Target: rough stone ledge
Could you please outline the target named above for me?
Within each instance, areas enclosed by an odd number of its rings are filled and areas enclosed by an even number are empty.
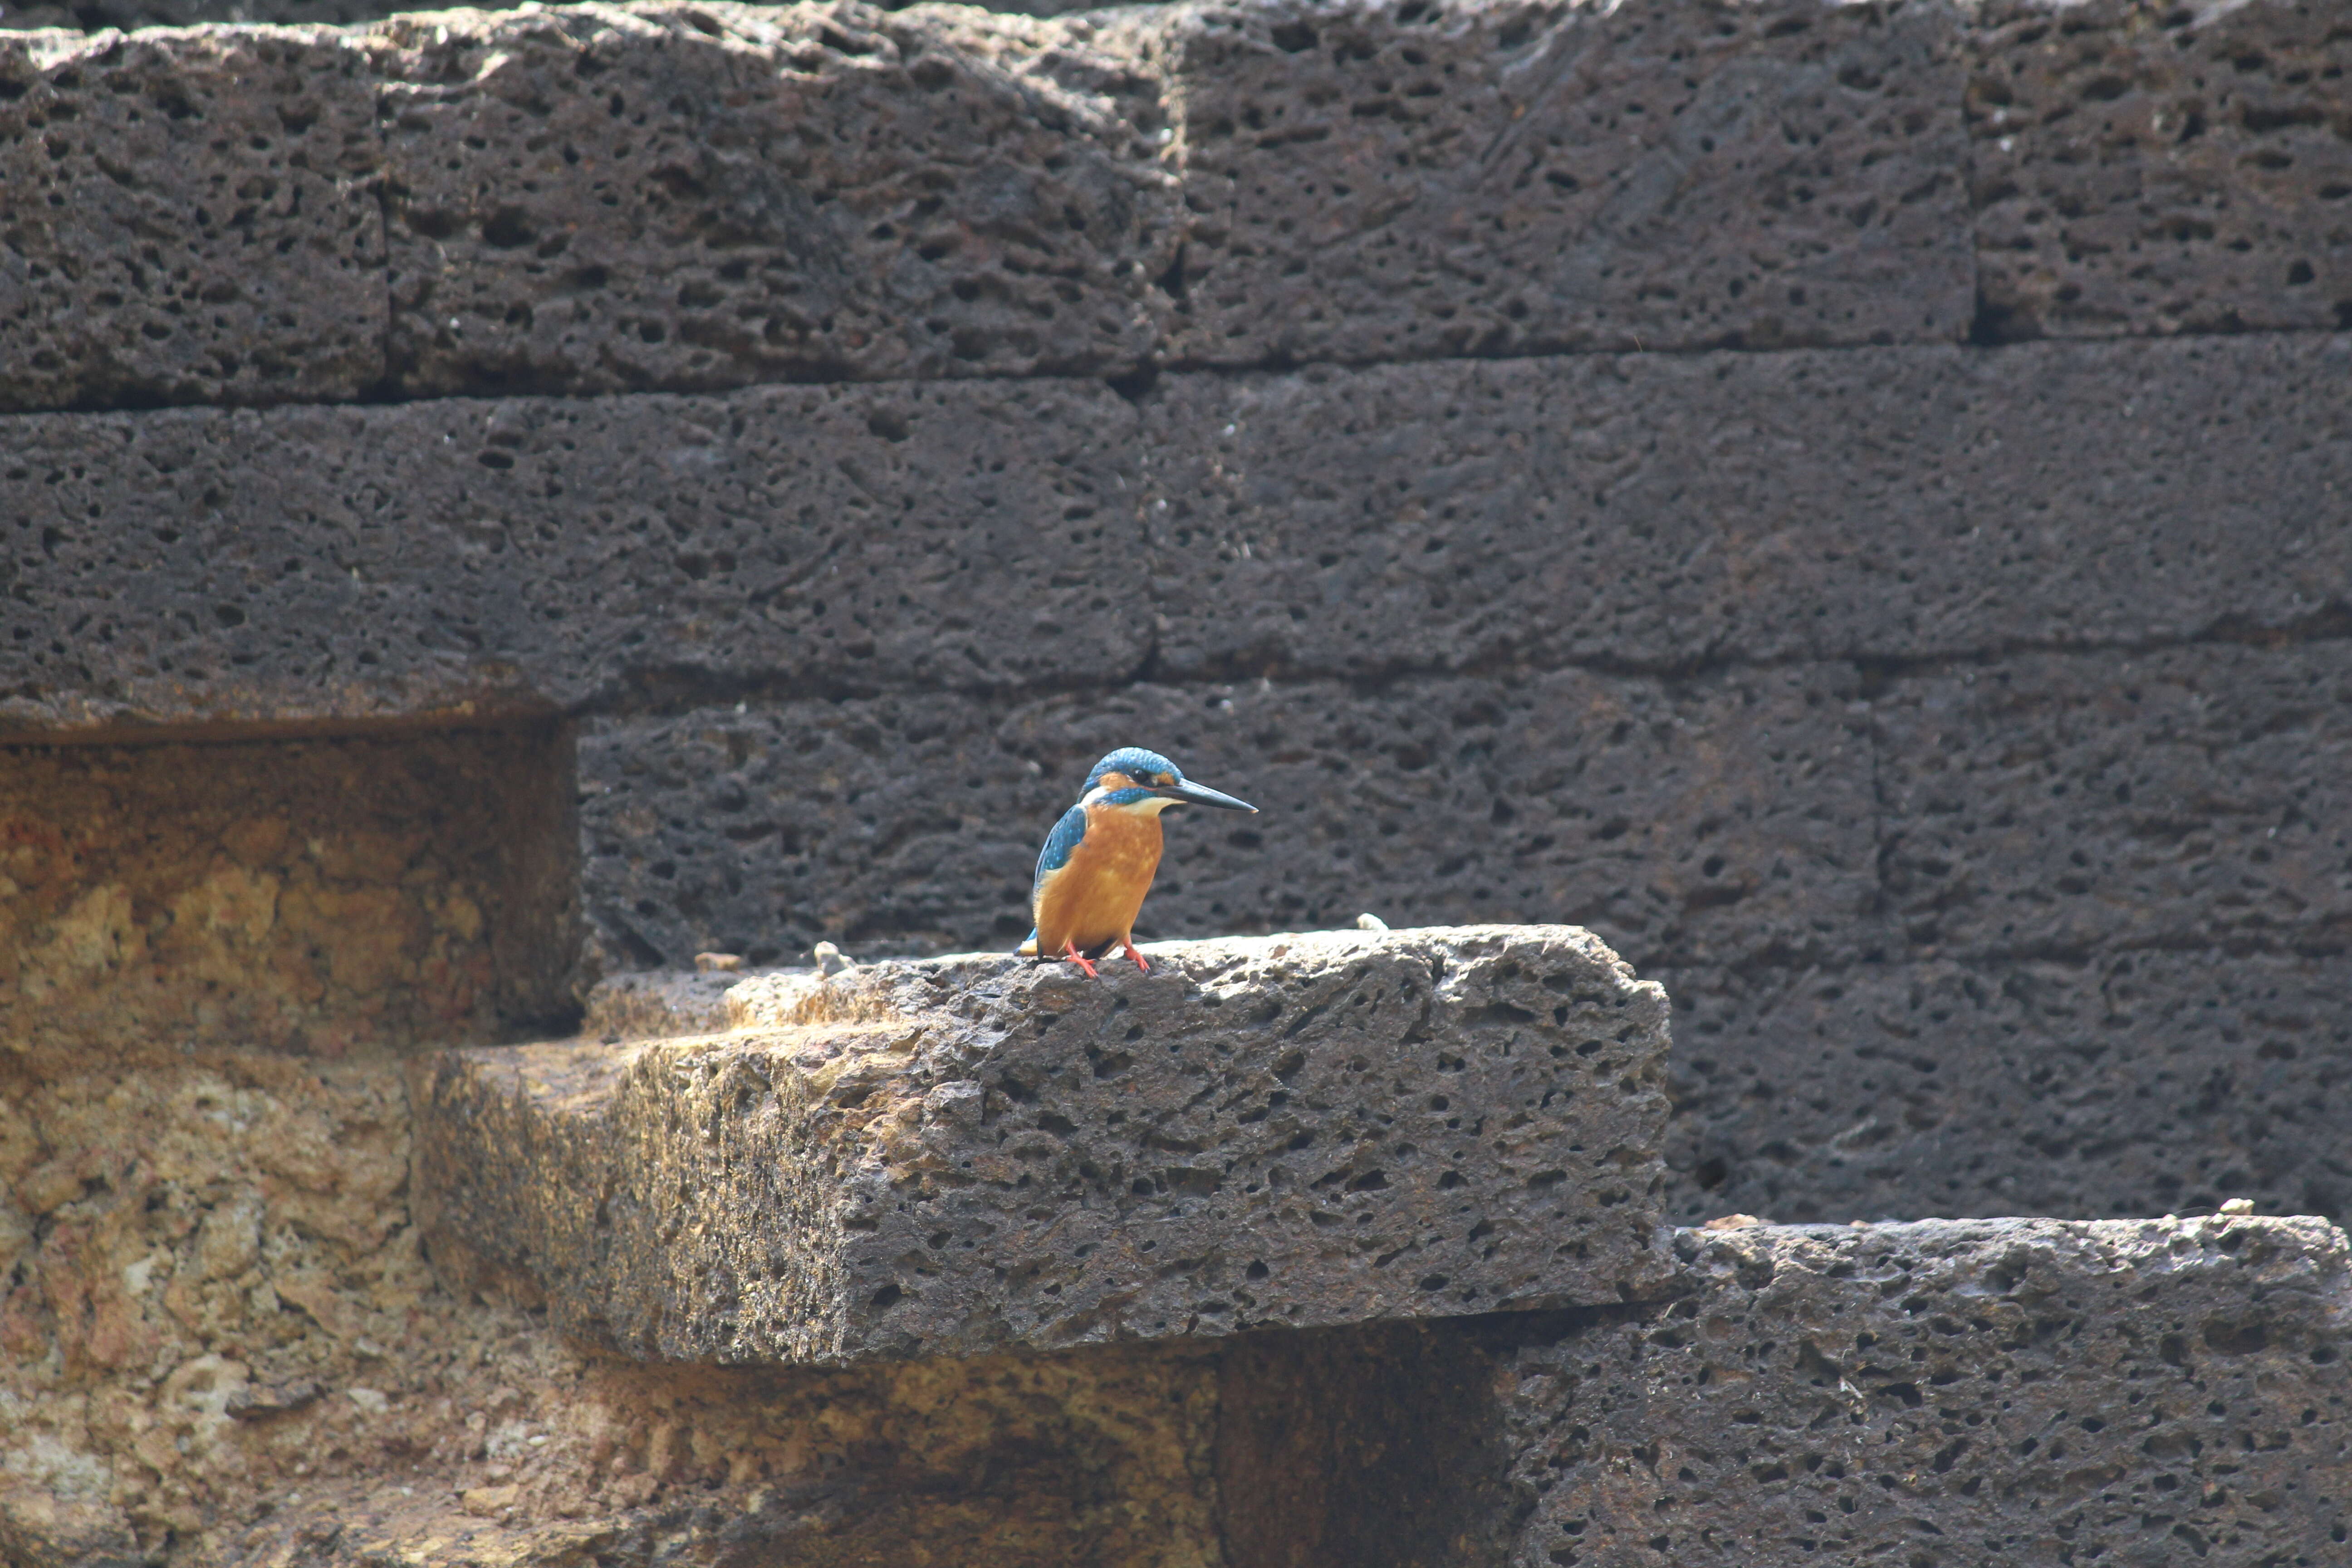
[[[824,1568],[917,1563],[1204,1568],[1220,1563],[1213,1474],[1220,1341],[1183,1341],[826,1369],[648,1365],[549,1335],[538,1316],[444,1289],[420,1250],[411,1199],[412,1118],[398,1064],[379,1052],[328,1060],[165,1044],[128,1073],[118,1058],[0,1058],[0,1561],[12,1568],[607,1568],[764,1563]]]
[[[1678,1232],[1674,1245],[1687,1292],[1666,1311],[1507,1352],[1496,1372],[1513,1458],[1514,1506],[1528,1510],[1510,1560],[1518,1564],[1674,1564],[1677,1568],[1876,1562],[1936,1564],[2086,1562],[2311,1564],[2342,1563],[2352,1481],[2352,1283],[2344,1233],[2321,1219],[2212,1218],[2086,1222],[2020,1219]]]
[[[647,1359],[818,1363],[1465,1314],[1638,1299],[1661,1288],[1669,1268],[1658,1226],[1667,1002],[1588,932],[1566,927],[1474,927],[1154,944],[1150,975],[1113,968],[1093,982],[1070,968],[985,954],[751,980],[728,994],[729,1033],[618,1047],[592,1040],[452,1052],[417,1070],[418,1201],[444,1266],[489,1268],[544,1297],[556,1324]]]

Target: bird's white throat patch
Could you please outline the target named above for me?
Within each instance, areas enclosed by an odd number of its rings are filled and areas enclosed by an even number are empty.
[[[1091,809],[1103,809],[1124,812],[1145,816],[1155,816],[1170,806],[1182,803],[1161,796],[1149,796],[1141,800],[1120,804],[1111,802],[1112,790],[1099,786],[1089,793],[1082,804]]]

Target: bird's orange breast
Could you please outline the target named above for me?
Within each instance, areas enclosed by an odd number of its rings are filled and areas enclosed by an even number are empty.
[[[1130,939],[1135,918],[1155,876],[1164,842],[1157,815],[1113,807],[1089,807],[1086,835],[1062,868],[1052,873],[1039,889],[1034,912],[1040,953],[1058,954],[1067,943],[1087,953]]]

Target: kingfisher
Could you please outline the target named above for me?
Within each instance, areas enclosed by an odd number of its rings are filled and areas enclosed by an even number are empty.
[[[1035,927],[1017,952],[1023,956],[1075,961],[1091,978],[1097,974],[1093,962],[1117,945],[1145,973],[1150,966],[1132,942],[1132,925],[1153,879],[1163,849],[1160,815],[1171,805],[1192,804],[1252,813],[1258,808],[1222,792],[1192,783],[1165,755],[1129,746],[1103,756],[1088,774],[1081,799],[1060,817],[1045,843],[1036,866],[1031,900]]]

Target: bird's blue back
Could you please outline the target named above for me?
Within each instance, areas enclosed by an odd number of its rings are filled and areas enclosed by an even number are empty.
[[[1043,847],[1033,880],[1033,898],[1050,875],[1066,866],[1087,832],[1087,814],[1083,804],[1071,806],[1055,824]]]

